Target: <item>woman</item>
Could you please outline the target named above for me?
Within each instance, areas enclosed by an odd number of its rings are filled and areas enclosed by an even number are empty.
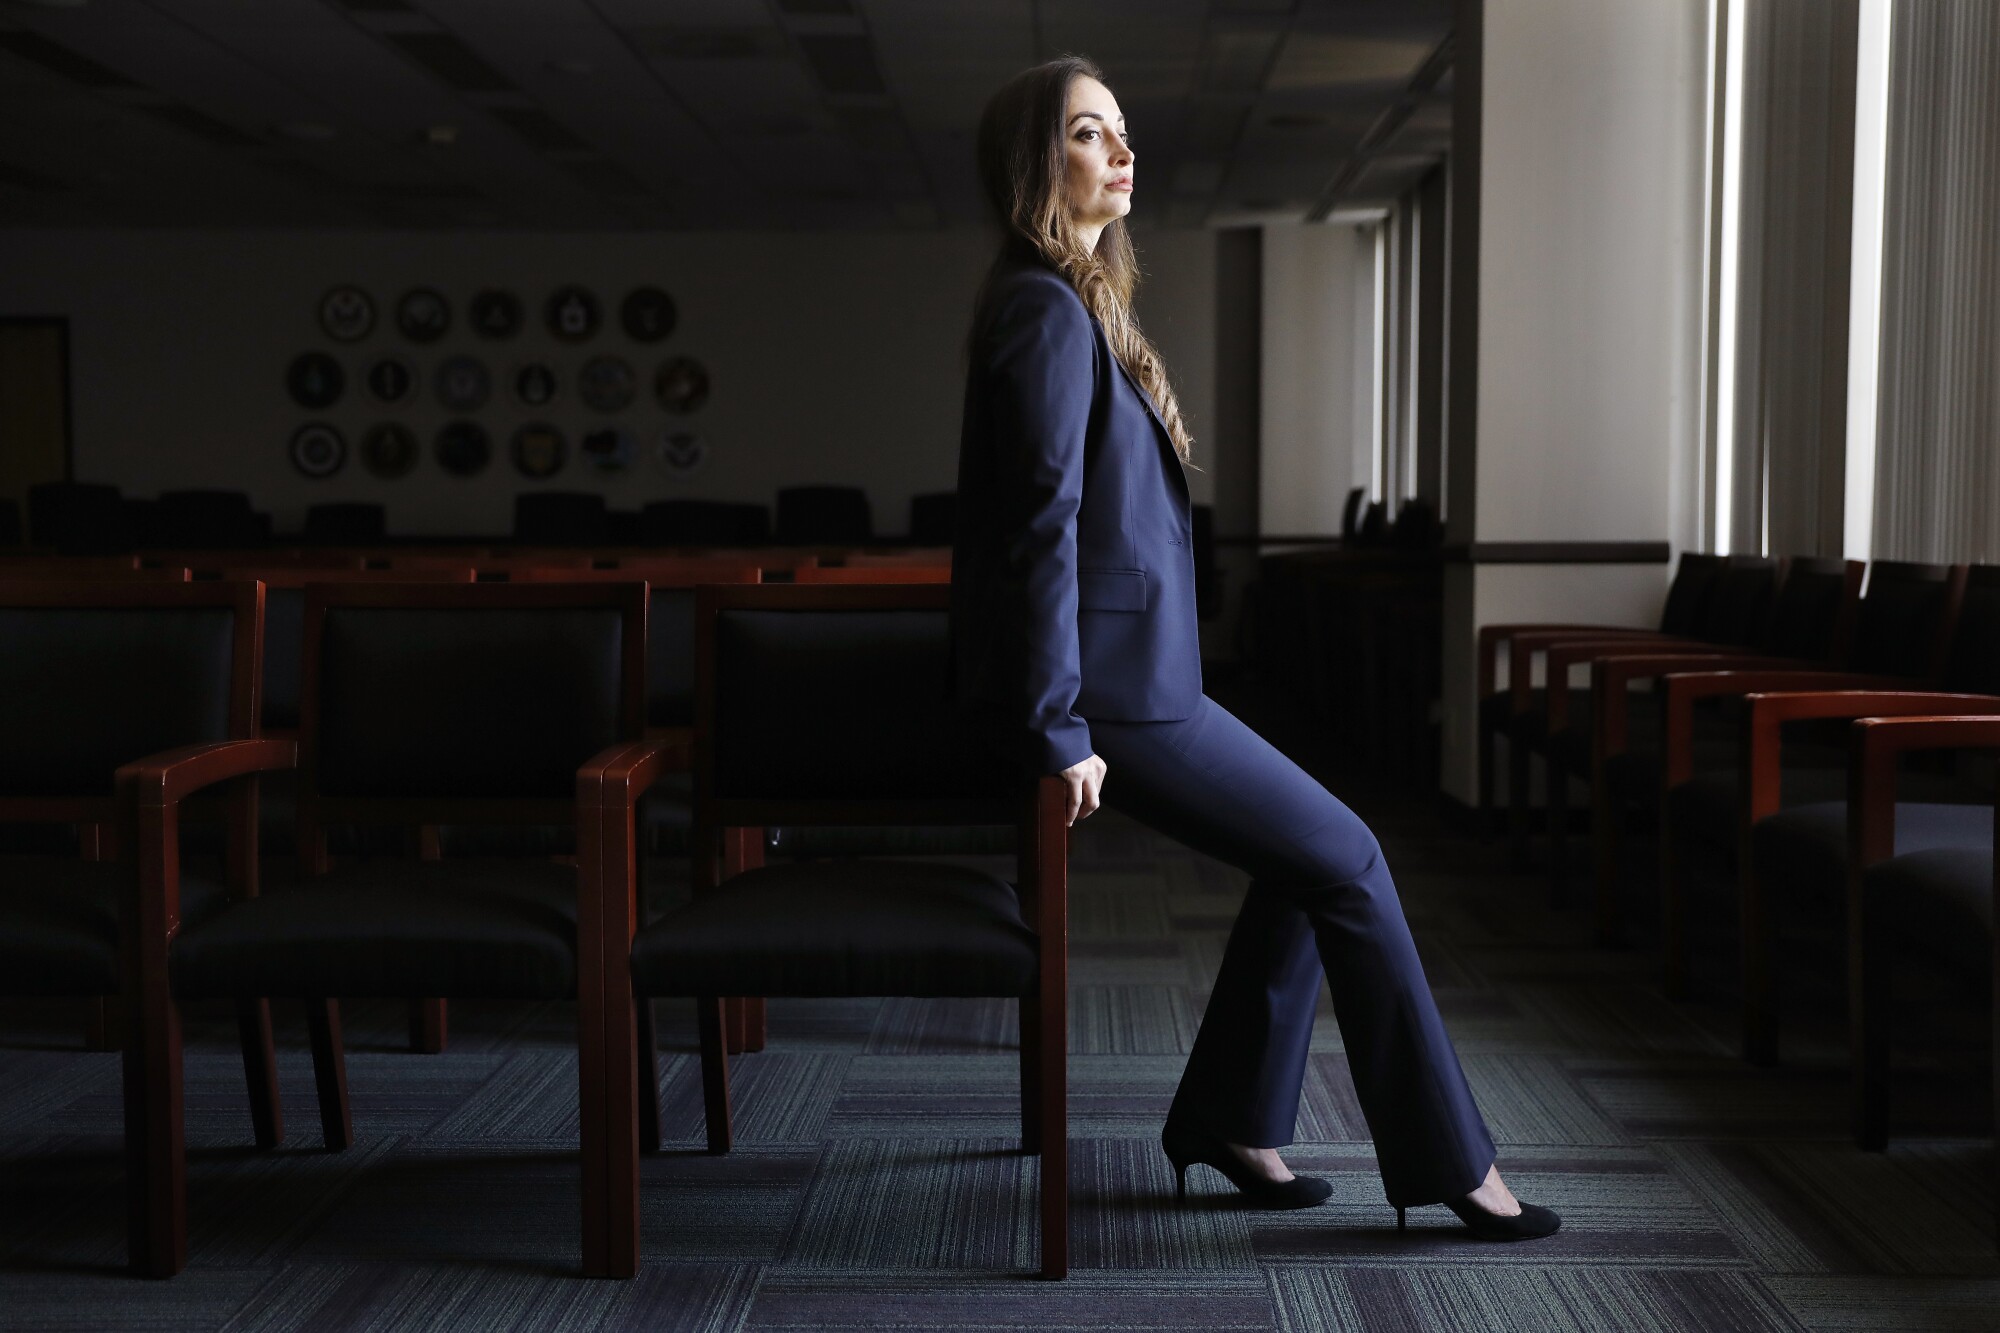
[[[1201,691],[1186,476],[1190,439],[1159,357],[1129,315],[1136,265],[1123,219],[1131,208],[1134,157],[1122,114],[1092,63],[1069,56],[1023,72],[993,96],[981,120],[977,150],[983,184],[1007,237],[975,307],[962,435],[953,597],[954,691],[984,737],[1033,774],[1060,774],[1068,789],[1068,820],[1088,817],[1101,800],[1254,876],[1161,1139],[1184,1190],[1187,1166],[1200,1161],[1220,1170],[1254,1205],[1299,1208],[1329,1197],[1327,1181],[1293,1176],[1275,1150],[1292,1139],[1321,970],[1329,980],[1356,1087],[1400,1228],[1407,1207],[1443,1201],[1482,1239],[1528,1239],[1557,1229],[1555,1213],[1516,1201],[1494,1166],[1494,1149],[1445,1034],[1375,838],[1346,806]]]

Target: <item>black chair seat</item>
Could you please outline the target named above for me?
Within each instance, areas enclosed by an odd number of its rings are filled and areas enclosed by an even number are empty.
[[[773,996],[995,996],[1029,994],[1038,977],[1035,934],[1023,921],[1014,887],[984,872],[947,864],[860,860],[766,866],[734,877],[639,931],[631,953],[635,991],[654,996],[768,995]]]
[[[130,863],[85,861],[53,856],[0,857],[0,982],[11,995],[104,995],[121,990],[118,917],[121,895],[128,893],[137,871]],[[227,900],[223,887],[209,878],[183,873],[179,890],[183,922],[206,920]]]
[[[259,995],[306,998],[439,996],[443,997],[564,998],[576,991],[575,926],[577,871],[549,861],[469,859],[436,861],[376,860],[340,865],[328,876],[270,889],[253,901],[235,904],[199,926],[181,931],[172,961],[175,990],[184,997]]]
[[[1015,851],[1015,831],[1002,825],[934,825],[892,826],[781,826],[770,829],[769,853],[793,858],[837,857],[981,855],[1012,855]]]
[[[1958,968],[1977,975],[1990,969],[1994,920],[1994,856],[1992,842],[1992,806],[1961,807],[1986,826],[1982,845],[1941,846],[1902,855],[1901,826],[1908,807],[1898,806],[1898,856],[1865,872],[1865,891],[1873,898],[1880,895],[1890,909],[1886,915],[1898,937]]]
[[[1783,901],[1837,902],[1843,897],[1847,867],[1847,807],[1844,799],[1793,806],[1759,822],[1752,832],[1752,858],[1760,881]],[[1909,801],[1897,803],[1894,851],[1897,857],[1939,849],[1991,849],[1992,803],[1950,803]],[[1986,893],[1991,894],[1990,873]]]

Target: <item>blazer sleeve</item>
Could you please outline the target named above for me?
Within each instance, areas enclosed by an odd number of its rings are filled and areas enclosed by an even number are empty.
[[[1094,753],[1087,722],[1073,711],[1081,682],[1077,630],[1077,517],[1081,501],[1087,429],[1093,397],[1095,343],[1086,312],[1072,292],[1052,281],[1025,283],[994,312],[989,363],[994,439],[1004,455],[1000,474],[1009,479],[1002,523],[1001,617],[1025,672],[1017,719],[1026,729],[1024,758],[1041,774],[1056,774]]]

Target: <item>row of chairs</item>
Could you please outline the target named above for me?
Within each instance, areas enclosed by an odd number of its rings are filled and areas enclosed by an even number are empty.
[[[864,489],[850,486],[796,486],[777,489],[773,504],[693,499],[658,500],[634,511],[611,510],[602,494],[556,490],[517,494],[511,535],[519,543],[576,546],[608,545],[869,543],[877,540],[871,504]],[[117,486],[98,483],[52,482],[28,488],[26,537],[30,545],[65,553],[103,553],[152,546],[208,545],[238,549],[263,549],[273,542],[272,516],[254,508],[246,491],[215,489],[168,490],[154,500],[124,496]],[[380,503],[350,501],[316,504],[307,508],[302,538],[308,544],[352,545],[387,541],[387,508]],[[917,545],[950,545],[956,526],[956,492],[940,492],[911,497],[906,540]],[[0,548],[20,545],[24,537],[20,509],[10,500],[0,500]]]
[[[1992,755],[2000,749],[2000,567],[1684,554],[1655,628],[1519,624],[1483,626],[1478,637],[1482,805],[1494,809],[1498,751],[1508,751],[1508,823],[1514,859],[1528,863],[1533,827],[1529,788],[1537,757],[1543,763],[1551,897],[1566,899],[1570,784],[1580,780],[1589,789],[1593,920],[1600,943],[1627,940],[1635,882],[1621,849],[1635,829],[1656,828],[1664,986],[1676,998],[1690,991],[1693,937],[1706,925],[1735,926],[1744,1056],[1759,1065],[1778,1059],[1782,927],[1821,924],[1845,952],[1827,971],[1847,988],[1857,1142],[1876,1150],[1888,1142],[1890,979],[1897,955],[1914,956],[1986,993],[1993,963],[1996,880]]]
[[[649,1000],[690,996],[697,1002],[710,1150],[729,1149],[728,1065],[732,995],[1013,995],[1022,1001],[1023,1148],[1042,1156],[1042,1272],[1066,1272],[1064,850],[1060,784],[1031,783],[980,758],[945,697],[948,588],[939,583],[695,585],[693,723],[685,732],[648,727],[649,607],[663,592],[609,570],[482,584],[348,576],[289,589],[241,579],[0,582],[0,763],[8,772],[0,819],[68,822],[95,830],[93,859],[10,857],[0,903],[0,972],[9,993],[117,996],[123,1011],[132,1259],[139,1272],[168,1275],[186,1262],[179,1077],[181,1004],[221,1000],[235,1005],[257,1143],[283,1139],[269,1024],[272,998],[306,1002],[326,1144],[352,1142],[337,997],[473,996],[572,1000],[577,1004],[585,1272],[629,1276],[639,1251],[637,1151],[659,1140]],[[761,829],[786,824],[1004,826],[1018,851],[1013,883],[953,865],[857,860],[763,864]],[[688,771],[692,899],[649,920],[637,888],[644,799],[675,771]],[[302,653],[295,736],[263,729],[269,597],[298,592]],[[435,829],[489,824],[567,826],[572,852],[510,858],[444,856]],[[260,876],[257,774],[295,771],[297,877]],[[358,824],[414,829],[415,857],[334,856],[330,831]],[[182,871],[182,833],[223,828],[219,872]]]

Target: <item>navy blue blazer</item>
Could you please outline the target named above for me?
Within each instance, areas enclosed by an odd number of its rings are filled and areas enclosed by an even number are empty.
[[[995,273],[973,327],[962,425],[952,591],[953,695],[990,741],[1036,775],[1061,772],[1093,753],[1087,719],[1171,721],[1193,715],[1203,694],[1194,593],[1191,508],[1185,472],[1151,399],[1113,354],[1102,327],[1063,276],[1038,261],[1009,257]]]

